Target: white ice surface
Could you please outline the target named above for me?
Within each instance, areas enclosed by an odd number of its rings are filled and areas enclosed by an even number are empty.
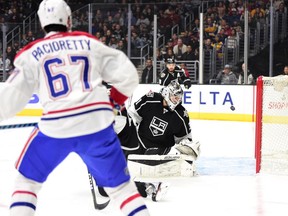
[[[254,124],[217,121],[192,121],[193,137],[202,143],[202,151],[201,156],[197,163],[198,176],[186,178],[172,178],[168,180],[172,185],[164,200],[156,203],[146,199],[145,200],[152,216],[260,216],[288,216],[287,184],[288,176],[276,176],[260,174],[255,175],[254,145]],[[102,216],[106,215],[117,216],[123,215],[115,209],[113,203],[104,210],[100,211],[94,210],[86,169],[77,155],[71,154],[48,178],[39,194],[36,216]],[[9,216],[8,208],[13,187],[13,183],[15,175],[14,164],[32,128],[0,130],[0,216]],[[26,118],[17,118],[7,122],[18,123]]]

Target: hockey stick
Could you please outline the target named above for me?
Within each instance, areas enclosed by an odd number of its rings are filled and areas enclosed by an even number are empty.
[[[33,127],[37,125],[38,123],[39,122],[35,122],[33,123],[26,123],[16,124],[4,125],[0,125],[0,130],[7,129],[21,128],[26,127]]]
[[[107,207],[110,201],[110,199],[107,201],[103,203],[97,203],[96,195],[95,193],[95,189],[93,181],[93,178],[90,172],[88,172],[88,176],[90,185],[90,189],[92,194],[93,201],[95,209],[100,210],[102,210]]]

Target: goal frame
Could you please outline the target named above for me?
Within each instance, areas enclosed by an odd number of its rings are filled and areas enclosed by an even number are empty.
[[[255,134],[255,149],[256,169],[256,173],[259,173],[261,169],[261,159],[262,135],[262,122],[263,112],[262,114],[263,108],[263,76],[259,76],[257,80],[256,91],[256,115]]]

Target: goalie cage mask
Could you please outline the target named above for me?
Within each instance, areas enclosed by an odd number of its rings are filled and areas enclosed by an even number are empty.
[[[167,103],[168,107],[171,111],[174,111],[177,106],[182,102],[183,91],[180,85],[177,81],[172,81],[170,84],[163,88],[162,88],[160,92],[162,96]]]

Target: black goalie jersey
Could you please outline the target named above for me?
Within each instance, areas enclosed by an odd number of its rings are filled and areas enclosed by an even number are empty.
[[[191,129],[189,123],[189,117],[186,109],[180,104],[176,108],[174,111],[169,110],[168,107],[163,107],[163,96],[159,93],[153,92],[149,92],[136,102],[131,110],[131,115],[138,125],[138,136],[139,140],[143,147],[147,149],[150,148],[160,147],[160,148],[173,146],[181,140],[186,137],[191,138]]]

